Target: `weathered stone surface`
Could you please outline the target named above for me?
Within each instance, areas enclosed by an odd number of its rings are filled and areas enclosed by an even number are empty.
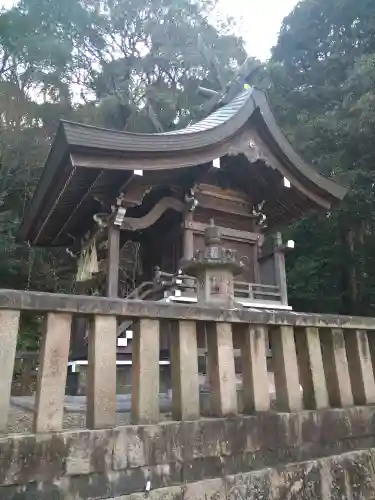
[[[0,500],[95,500],[99,499],[124,500],[293,500],[301,499],[316,500],[340,500],[373,499],[375,494],[375,487],[373,463],[375,456],[375,449],[353,452],[306,462],[262,469],[262,470],[207,480],[175,485],[170,484],[178,479],[179,475],[169,467],[161,466],[150,468],[139,468],[105,474],[98,473],[66,477],[50,481],[35,481],[28,484],[0,487]],[[150,491],[145,493],[147,481],[150,481]],[[129,493],[132,488],[139,491]]]
[[[300,498],[331,498],[317,495],[317,491],[332,491],[332,499],[345,498],[350,487],[350,499],[375,497],[372,491],[375,483],[371,465],[375,458],[375,449],[370,451],[347,453],[352,450],[368,449],[375,445],[375,407],[368,407],[302,412],[295,414],[262,413],[254,416],[202,420],[190,422],[169,422],[158,425],[126,426],[113,430],[71,431],[41,435],[16,435],[0,439],[0,499],[15,500],[45,499],[72,500],[122,497],[127,500],[141,500],[150,480],[152,495],[147,498],[173,500],[200,499],[200,493],[209,479],[213,488],[210,498],[222,500],[221,481],[225,478],[228,499],[257,498],[257,491],[272,492],[266,498],[278,500]]]
[[[186,483],[198,481],[206,479],[211,479],[221,477],[224,475],[224,461],[222,457],[218,456],[219,457],[214,457],[196,458],[195,460],[183,464],[183,482]]]
[[[200,414],[199,401],[198,353],[197,352],[197,340],[196,323],[189,321],[182,321],[173,323],[173,331],[171,337],[171,357],[172,379],[172,414],[174,420],[189,420],[198,419]]]
[[[270,497],[270,483],[269,470],[259,472],[258,474],[240,474],[231,476],[226,478],[227,486],[227,500],[268,500]]]
[[[69,451],[66,460],[65,473],[67,475],[90,474],[96,472],[104,472],[112,467],[113,437],[113,432],[110,430],[99,430],[95,432],[82,431],[67,433],[66,443]]]
[[[160,326],[158,321],[152,320],[141,319],[134,325],[133,329],[132,358],[133,362],[132,367],[132,421],[135,423],[151,423],[158,422],[159,418],[159,372]]]
[[[182,461],[182,455],[184,447],[184,435],[183,424],[173,422],[160,425],[138,426],[125,426],[114,431],[113,467],[116,470],[152,465],[177,461]]]
[[[226,500],[225,482],[221,479],[214,479],[188,484],[182,488],[183,496],[183,500]]]
[[[182,484],[182,465],[176,461],[176,463],[162,464],[154,466],[128,469],[122,471],[110,472],[109,476],[112,487],[113,496],[118,496],[124,494],[130,494],[134,492],[141,492],[146,490],[147,481],[150,481],[150,487],[153,489],[163,488],[169,486],[176,486]]]
[[[116,497],[112,500],[174,500],[185,500],[183,496],[183,491],[181,487],[171,487],[167,488],[163,488],[156,490],[152,490],[147,493],[137,493],[130,495]]]
[[[320,409],[329,407],[328,393],[327,388],[324,371],[319,331],[319,328],[304,328],[302,329],[296,329],[295,339],[296,343],[298,364],[303,392],[304,407],[310,409]]]
[[[224,432],[224,427],[225,419],[210,419],[206,420],[203,420],[191,422],[184,422],[183,425],[184,438],[186,445],[184,451],[184,458],[186,461],[190,461],[196,458],[220,456],[222,452],[222,443]]]
[[[87,384],[87,406],[86,421],[88,429],[96,429],[113,428],[116,424],[116,359],[117,337],[117,320],[115,316],[109,317],[96,315],[89,333],[88,342],[88,361]]]
[[[46,320],[45,329],[42,339],[39,368],[37,382],[37,388],[35,402],[34,431],[41,433],[56,431],[61,431],[63,422],[63,405],[67,372],[71,327],[72,318],[70,314],[60,313],[49,313]]]
[[[65,462],[68,455],[68,448],[62,436],[57,434],[39,436],[29,435],[19,435],[7,438],[0,439],[0,485],[23,484],[30,482],[57,478],[63,475],[65,471]]]
[[[31,310],[43,312],[56,311],[77,314],[92,314],[111,315],[136,318],[154,318],[185,320],[187,316],[187,310],[185,305],[163,304],[157,302],[137,300],[125,301],[121,298],[107,298],[95,296],[82,296],[62,294],[0,289],[0,308],[5,309]],[[337,315],[302,313],[297,313],[293,311],[274,311],[258,309],[258,310],[243,308],[227,309],[216,307],[206,307],[190,304],[188,311],[189,320],[206,321],[215,321],[233,323],[246,323],[266,325],[285,325],[305,327],[307,326],[325,328],[345,328],[371,330],[375,328],[374,318]]]
[[[0,364],[1,368],[0,387],[0,392],[1,396],[0,401],[0,432],[6,431],[12,381],[17,341],[19,319],[20,315],[19,311],[10,311],[4,310],[0,312],[0,343],[1,347],[0,352]]]

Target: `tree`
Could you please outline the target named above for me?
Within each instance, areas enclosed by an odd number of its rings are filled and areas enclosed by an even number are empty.
[[[199,115],[201,100],[196,92],[198,84],[220,89],[246,56],[242,41],[231,34],[231,24],[227,23],[218,29],[208,23],[207,18],[211,3],[197,0],[63,0],[22,0],[14,8],[0,11],[0,285],[4,287],[60,292],[72,291],[75,264],[64,251],[36,249],[16,242],[15,233],[40,174],[59,120],[64,118],[123,129],[146,132],[182,126]]]
[[[289,275],[292,299],[304,310],[325,310],[342,313],[373,314],[375,306],[375,276],[373,264],[375,201],[374,193],[375,179],[374,113],[375,41],[375,17],[372,2],[367,0],[302,0],[285,20],[267,72],[270,83],[269,93],[285,130],[295,145],[307,159],[316,164],[322,173],[349,186],[349,193],[343,203],[330,216],[310,219],[297,224],[292,232],[300,247],[289,260]]]

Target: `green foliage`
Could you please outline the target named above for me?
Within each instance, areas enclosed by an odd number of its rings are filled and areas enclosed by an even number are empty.
[[[34,189],[59,120],[64,118],[126,130],[148,132],[178,128],[201,117],[203,100],[197,92],[198,85],[221,90],[246,56],[241,39],[234,36],[230,21],[216,29],[206,21],[214,3],[197,0],[22,0],[16,7],[0,13],[0,285],[4,287],[68,292],[72,290],[73,263],[64,252],[30,248],[15,242],[15,231]],[[302,0],[282,24],[278,43],[268,64],[257,76],[267,91],[283,129],[298,150],[324,174],[349,186],[349,194],[343,203],[329,215],[309,218],[296,224],[287,236],[296,240],[298,246],[287,258],[291,301],[296,309],[359,314],[375,314],[375,238],[374,234],[375,204],[375,11],[372,0]],[[25,318],[21,344],[25,349],[36,345],[40,319]]]
[[[246,57],[242,41],[234,36],[229,21],[218,30],[208,23],[207,17],[213,4],[201,0],[22,0],[14,8],[0,11],[0,286],[4,287],[59,292],[72,291],[74,263],[64,252],[30,248],[15,241],[16,230],[34,190],[59,121],[64,118],[126,130],[149,132],[181,126],[199,116],[201,100],[196,91],[199,84],[221,89],[233,71]],[[39,319],[25,318],[22,323],[21,348],[31,348],[35,345],[41,326]]]
[[[290,138],[306,159],[315,163],[321,172],[350,187],[346,200],[327,218],[309,219],[296,225],[292,233],[299,247],[289,259],[289,280],[292,300],[300,309],[358,314],[375,314],[375,277],[373,262],[375,203],[375,145],[373,140],[375,131],[375,95],[374,90],[375,68],[375,14],[373,2],[368,0],[302,0],[284,21],[278,42],[268,68],[269,92],[281,122]]]

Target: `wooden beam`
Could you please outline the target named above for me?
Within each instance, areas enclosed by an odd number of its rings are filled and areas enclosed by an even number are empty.
[[[221,234],[224,239],[236,241],[250,242],[254,243],[264,238],[261,234],[257,233],[239,230],[228,228],[220,227]],[[191,221],[192,222],[187,221],[185,224],[185,228],[191,230],[196,233],[200,234],[204,234],[205,230],[209,224],[199,222]]]
[[[276,233],[274,238],[275,246],[274,254],[275,274],[277,284],[279,288],[281,299],[281,303],[284,305],[288,305],[288,296],[287,283],[285,263],[285,258],[284,253],[279,249],[282,245],[282,238],[281,233]]]
[[[125,217],[121,227],[122,230],[135,231],[140,231],[145,229],[153,225],[168,209],[172,209],[179,212],[183,211],[185,207],[184,203],[174,198],[169,197],[165,197],[158,201],[154,207],[144,217],[136,218]]]
[[[192,259],[194,254],[194,233],[191,229],[187,227],[193,220],[193,212],[188,212],[185,217],[184,223],[183,234],[183,259],[187,261]]]

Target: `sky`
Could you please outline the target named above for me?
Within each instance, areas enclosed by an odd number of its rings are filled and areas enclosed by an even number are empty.
[[[283,19],[293,8],[297,3],[298,0],[218,0],[218,4],[217,13],[218,17],[229,16],[234,17],[236,24],[236,34],[240,35],[244,38],[249,55],[256,57],[264,61],[270,56],[270,49],[276,44],[278,33]],[[0,7],[10,7],[17,0],[0,0]]]
[[[252,56],[256,57],[264,61],[270,56],[270,49],[276,44],[280,27],[283,19],[289,14],[298,2],[298,0],[218,0],[218,10],[224,15],[234,17],[237,27],[237,34],[242,36],[246,43],[247,52]]]

